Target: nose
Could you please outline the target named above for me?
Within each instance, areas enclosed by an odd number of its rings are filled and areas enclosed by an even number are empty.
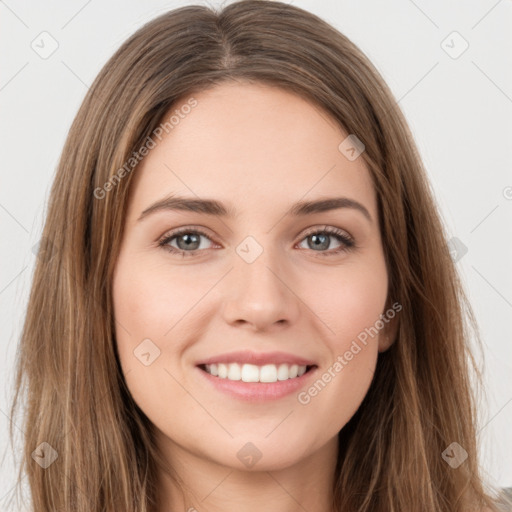
[[[300,311],[300,300],[294,289],[293,277],[291,272],[283,272],[277,262],[277,257],[272,256],[269,251],[264,251],[254,262],[248,263],[236,255],[235,266],[224,284],[225,290],[223,305],[223,312],[224,320],[231,325],[246,326],[255,331],[266,331],[270,329],[295,323],[299,317]]]

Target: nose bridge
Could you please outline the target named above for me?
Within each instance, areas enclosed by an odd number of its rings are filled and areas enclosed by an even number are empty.
[[[235,278],[240,284],[237,288],[238,294],[241,298],[245,295],[251,295],[254,300],[264,299],[268,301],[279,299],[282,301],[285,297],[283,280],[285,276],[280,276],[282,267],[281,262],[283,255],[280,255],[278,250],[269,246],[269,244],[262,245],[252,237],[248,237],[236,247],[237,258],[235,260]]]
[[[228,322],[244,322],[252,324],[260,328],[282,321],[294,322],[298,314],[298,307],[296,298],[287,285],[287,278],[281,269],[286,267],[282,262],[283,255],[273,248],[265,247],[253,237],[246,237],[235,249],[233,270],[230,274],[228,297],[224,305],[224,313]]]

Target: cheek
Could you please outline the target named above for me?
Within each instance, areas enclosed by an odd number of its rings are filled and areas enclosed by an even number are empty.
[[[134,342],[141,337],[152,337],[162,341],[170,337],[170,333],[196,304],[201,300],[207,290],[207,283],[203,286],[184,272],[170,272],[168,267],[148,263],[135,258],[131,259],[126,258],[119,260],[113,284],[114,311],[116,320],[129,332]]]
[[[340,428],[346,423],[355,412],[364,398],[372,380],[378,356],[379,329],[375,327],[383,312],[387,296],[387,275],[384,263],[375,262],[374,266],[368,265],[343,269],[336,277],[336,286],[333,286],[332,279],[324,283],[321,276],[316,280],[315,293],[310,293],[306,302],[321,320],[324,345],[327,349],[327,358],[322,361],[322,366],[317,379],[312,387],[306,390],[299,401],[315,415],[326,417]]]
[[[178,403],[183,404],[188,403],[186,393],[172,376],[176,373],[176,361],[180,360],[181,354],[185,347],[186,338],[179,335],[186,322],[186,315],[206,291],[195,289],[178,271],[170,275],[169,270],[143,260],[133,255],[121,255],[117,263],[112,287],[117,348],[123,373],[132,397],[142,410],[151,418],[165,418],[169,411],[162,404]]]
[[[330,348],[335,349],[337,353],[347,350],[353,340],[358,339],[363,342],[366,334],[368,345],[371,338],[376,350],[378,335],[372,329],[384,311],[388,285],[385,267],[381,264],[373,267],[364,266],[344,269],[337,277],[337,285],[333,286],[332,277],[326,282],[317,280],[316,293],[310,296],[308,304],[315,305],[311,307],[328,328]],[[374,336],[368,335],[369,330]]]
[[[359,407],[370,386],[376,366],[378,354],[378,331],[373,327],[383,312],[387,291],[387,282],[384,275],[376,279],[376,274],[351,272],[349,276],[341,277],[339,287],[327,286],[323,287],[324,293],[310,297],[312,307],[327,327],[322,327],[323,339],[327,357],[323,360],[316,379],[309,388],[304,389],[298,397],[299,403],[303,405],[305,414],[312,418],[323,418],[323,422],[331,429],[333,435],[347,423]]]
[[[122,368],[135,399],[148,386],[154,389],[161,389],[155,380],[163,379],[162,385],[168,385],[169,376],[163,370],[171,360],[175,360],[181,349],[179,338],[173,335],[180,327],[180,321],[185,315],[195,297],[194,290],[181,281],[179,275],[166,275],[165,269],[159,268],[133,255],[121,255],[117,263],[113,284],[113,298],[117,348]]]

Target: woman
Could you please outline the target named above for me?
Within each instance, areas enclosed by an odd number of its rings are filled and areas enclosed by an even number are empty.
[[[250,0],[231,4],[218,13],[201,6],[184,7],[162,15],[131,36],[105,66],[90,89],[71,128],[55,178],[20,349],[16,398],[26,392],[27,407],[24,461],[35,511],[65,510],[82,511],[258,510],[373,511],[439,512],[497,510],[496,500],[483,487],[477,456],[474,403],[469,383],[472,360],[466,344],[475,324],[446,245],[446,237],[418,154],[404,119],[385,83],[363,54],[345,37],[314,15],[285,3]]]

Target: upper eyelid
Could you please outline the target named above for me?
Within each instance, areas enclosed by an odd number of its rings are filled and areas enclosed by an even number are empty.
[[[168,231],[163,234],[158,240],[160,241],[173,238],[186,233],[197,233],[201,235],[201,236],[205,236],[215,241],[215,237],[209,234],[209,229],[198,226],[185,226],[187,227],[176,228]]]
[[[326,224],[319,226],[315,226],[311,228],[306,229],[306,230],[303,234],[303,236],[307,236],[314,233],[319,232],[330,232],[328,233],[334,235],[338,234],[337,231],[341,231],[345,233],[348,237],[353,238],[351,234],[346,230],[342,228],[339,228],[335,226],[325,225]]]

